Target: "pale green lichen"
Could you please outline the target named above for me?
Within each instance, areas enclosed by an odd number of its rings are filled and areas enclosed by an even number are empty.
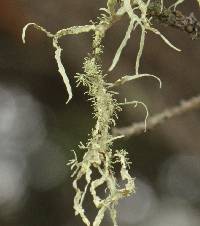
[[[85,150],[86,152],[81,162],[78,162],[76,158],[72,163],[72,169],[75,169],[75,179],[73,183],[76,193],[74,204],[74,208],[77,214],[81,216],[85,224],[89,226],[90,224],[83,207],[83,203],[87,189],[90,183],[90,192],[92,195],[94,204],[98,210],[97,215],[93,223],[94,226],[99,226],[107,209],[109,211],[114,224],[117,225],[116,220],[116,212],[115,207],[119,200],[120,199],[131,194],[134,190],[134,181],[128,173],[127,169],[128,165],[125,164],[125,156],[120,152],[113,151],[111,147],[113,142],[117,138],[110,135],[110,128],[115,122],[115,118],[117,111],[121,110],[115,99],[113,94],[107,90],[105,81],[103,79],[103,73],[100,66],[94,57],[89,57],[85,59],[84,66],[84,74],[77,74],[78,85],[82,84],[88,88],[88,94],[93,104],[95,114],[94,114],[97,121],[95,126],[88,141],[85,145],[81,144],[80,148]],[[121,162],[122,180],[126,179],[128,181],[123,189],[119,187],[113,171],[114,162]],[[107,197],[103,199],[100,198],[97,193],[97,189],[103,185],[106,182],[107,192]],[[99,178],[92,180],[91,176],[93,167],[97,169],[99,173]],[[84,190],[80,190],[77,184],[83,178],[85,178],[86,184]],[[118,155],[114,154],[118,152]]]
[[[129,16],[130,22],[125,36],[116,53],[112,63],[109,69],[109,71],[113,70],[119,60],[122,51],[127,44],[127,41],[130,39],[132,31],[133,31],[138,27],[136,26],[140,26],[141,30],[141,34],[140,45],[135,65],[135,71],[136,75],[140,73],[139,72],[140,59],[144,48],[144,44],[146,33],[148,30],[158,35],[163,39],[165,43],[175,50],[179,51],[181,50],[177,48],[156,29],[151,26],[151,23],[149,18],[147,18],[147,13],[148,7],[150,3],[150,0],[146,2],[142,0],[123,0],[123,4],[119,11],[124,14],[126,13]],[[138,10],[140,15],[138,17]]]
[[[159,87],[162,88],[162,83],[161,79],[154,75],[148,74],[139,74],[137,75],[126,75],[120,78],[116,81],[112,83],[108,83],[109,88],[110,87],[114,87],[117,86],[122,85],[133,80],[139,79],[144,77],[148,77],[156,79],[159,83]]]
[[[80,33],[88,32],[92,30],[94,30],[95,26],[90,25],[82,26],[75,26],[68,29],[64,29],[60,30],[55,34],[53,34],[49,32],[44,28],[34,23],[29,23],[23,28],[22,35],[22,40],[25,45],[25,41],[26,31],[28,27],[32,26],[37,29],[43,32],[48,36],[46,37],[52,38],[52,44],[55,49],[55,58],[58,66],[58,70],[62,78],[67,90],[68,94],[68,99],[66,103],[68,103],[72,98],[72,91],[70,83],[64,67],[61,60],[61,55],[62,49],[59,44],[59,40],[62,36],[69,35],[76,35]]]
[[[144,128],[145,126],[144,132],[146,132],[147,125],[147,121],[149,114],[148,108],[145,103],[144,103],[140,101],[135,100],[137,101],[130,101],[128,102],[125,98],[125,102],[123,103],[119,103],[120,106],[129,105],[134,105],[134,107],[137,107],[138,105],[139,104],[143,106],[146,112],[145,120],[144,121],[144,126],[145,124]]]
[[[74,204],[75,214],[80,216],[85,225],[99,226],[103,219],[106,211],[109,211],[114,226],[117,226],[117,216],[116,207],[119,200],[132,194],[135,190],[134,180],[128,171],[130,164],[127,157],[127,152],[124,150],[113,150],[112,145],[115,140],[124,136],[114,137],[111,133],[111,127],[115,125],[115,121],[118,113],[124,105],[132,105],[135,107],[139,104],[143,106],[146,112],[145,125],[149,114],[147,106],[141,101],[126,101],[123,103],[119,103],[114,96],[118,94],[110,89],[112,88],[140,78],[147,77],[156,79],[159,83],[160,89],[162,84],[160,79],[154,75],[139,73],[140,60],[143,52],[145,39],[147,31],[151,31],[161,37],[167,45],[178,51],[181,51],[172,44],[155,28],[151,25],[151,18],[147,18],[147,9],[152,0],[107,0],[107,8],[101,8],[102,13],[97,22],[93,22],[89,25],[81,26],[75,26],[60,30],[54,34],[50,33],[44,28],[34,23],[30,23],[25,26],[22,33],[23,42],[25,43],[25,34],[28,27],[31,26],[45,33],[47,37],[52,38],[52,44],[55,49],[55,58],[58,66],[58,70],[62,77],[68,92],[69,97],[67,103],[72,97],[72,93],[70,83],[61,60],[62,49],[59,44],[59,39],[64,36],[91,32],[93,35],[92,52],[85,58],[83,66],[83,73],[77,73],[76,77],[77,81],[77,85],[81,85],[87,87],[87,93],[94,109],[93,113],[96,120],[96,123],[90,134],[86,144],[80,143],[79,149],[83,149],[85,153],[82,160],[78,161],[76,153],[74,159],[69,162],[73,171],[72,176],[74,178],[73,185],[76,192],[74,200]],[[109,70],[112,70],[117,64],[122,52],[131,36],[131,33],[139,26],[141,30],[141,35],[139,49],[135,64],[135,72],[131,75],[122,75],[116,82],[112,83],[105,81],[105,75],[102,70],[101,57],[103,50],[103,46],[102,41],[106,32],[110,27],[125,15],[128,15],[130,21],[125,36],[118,49],[115,55]],[[97,215],[92,223],[89,221],[87,212],[84,207],[84,201],[88,193],[92,194],[93,202],[97,210]],[[101,198],[96,190],[106,184],[105,198]],[[115,163],[120,165],[120,178],[116,178],[114,170]],[[83,179],[86,183],[82,190],[79,186],[79,182]],[[94,169],[98,172],[99,176],[94,179],[93,174]],[[175,8],[184,0],[179,0],[172,6]],[[160,10],[163,11],[163,0],[160,0]],[[123,181],[123,186],[119,186],[119,181]]]

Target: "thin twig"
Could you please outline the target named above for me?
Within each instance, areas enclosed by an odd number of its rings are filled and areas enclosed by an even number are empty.
[[[197,96],[192,98],[186,101],[182,101],[180,104],[180,105],[167,109],[162,112],[155,115],[151,117],[147,120],[147,125],[146,129],[149,130],[150,130],[157,126],[158,125],[162,124],[165,120],[170,119],[176,116],[178,116],[187,112],[191,111],[195,109],[200,108],[200,95]],[[138,135],[144,132],[145,127],[145,123],[143,122],[139,122],[137,123],[133,123],[129,126],[120,128],[114,128],[113,130],[113,134],[116,135],[124,135],[127,137],[131,136]]]

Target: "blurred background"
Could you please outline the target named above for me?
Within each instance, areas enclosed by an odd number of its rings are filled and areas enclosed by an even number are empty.
[[[79,217],[74,217],[72,180],[70,176],[70,169],[65,163],[74,156],[69,150],[77,150],[77,146],[80,141],[86,141],[88,135],[95,122],[92,118],[90,105],[82,87],[76,89],[74,76],[76,72],[81,72],[83,59],[90,50],[91,36],[87,34],[62,38],[61,44],[63,48],[63,62],[72,84],[74,96],[71,102],[66,106],[67,95],[63,82],[57,71],[53,49],[50,41],[41,33],[32,29],[28,29],[26,46],[22,44],[21,37],[22,27],[29,22],[35,22],[54,32],[64,27],[88,24],[91,19],[95,19],[99,12],[98,8],[105,7],[106,1],[90,0],[85,1],[81,0],[72,1],[64,0],[0,0],[0,7],[0,226],[62,226],[83,225]],[[200,109],[177,118],[168,121],[161,126],[140,136],[118,141],[116,148],[126,148],[130,154],[133,164],[130,170],[131,175],[136,178],[136,195],[120,202],[118,209],[119,226],[200,226]],[[177,104],[180,100],[187,99],[199,93],[200,75],[200,41],[193,41],[185,33],[166,27],[158,26],[165,36],[183,51],[179,53],[170,48],[158,37],[150,33],[148,34],[142,59],[140,72],[154,74],[160,77],[163,83],[163,88],[159,90],[157,82],[151,79],[142,79],[126,85],[115,91],[120,91],[119,100],[124,100],[125,96],[129,100],[136,99],[146,103],[152,115]],[[139,37],[140,31],[136,31],[133,35],[122,55],[119,63],[113,72],[107,77],[109,81],[113,81],[123,74],[131,74],[134,69],[134,64],[139,45]],[[103,60],[104,69],[106,74],[114,55],[126,31],[128,19],[124,18],[109,31],[105,39],[105,54]],[[134,109],[128,106],[121,114],[117,125],[122,126],[144,119],[145,113],[141,107]],[[180,9],[187,14],[194,12],[198,19],[200,14],[195,0],[186,2]],[[89,204],[86,209],[91,218],[94,219],[94,207]],[[102,226],[112,225],[108,215],[103,221]],[[169,5],[173,2],[167,1]]]

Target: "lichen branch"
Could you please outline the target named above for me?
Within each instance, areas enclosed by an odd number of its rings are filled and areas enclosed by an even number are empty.
[[[133,80],[139,79],[141,78],[148,77],[156,79],[159,83],[159,87],[162,88],[162,83],[161,79],[154,75],[148,74],[139,74],[135,75],[126,75],[122,77],[116,81],[112,83],[109,84],[108,82],[108,87],[112,88],[115,87],[122,85]]]

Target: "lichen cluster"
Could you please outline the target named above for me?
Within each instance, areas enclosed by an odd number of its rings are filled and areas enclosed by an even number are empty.
[[[88,88],[88,94],[93,105],[94,109],[94,115],[96,119],[96,124],[86,145],[82,144],[78,146],[86,151],[81,162],[78,162],[77,158],[76,158],[70,162],[72,168],[74,172],[75,179],[73,183],[73,186],[76,191],[74,202],[74,207],[76,214],[80,214],[85,224],[90,226],[90,223],[83,207],[83,202],[88,189],[93,197],[94,206],[99,210],[93,224],[95,226],[100,225],[106,210],[109,210],[114,225],[117,225],[116,218],[116,205],[119,199],[129,195],[134,191],[134,181],[127,171],[129,164],[126,157],[126,152],[122,150],[118,151],[112,150],[112,144],[116,137],[113,137],[110,133],[110,127],[115,124],[115,119],[117,111],[121,110],[114,97],[114,93],[110,91],[106,88],[106,84],[104,80],[104,76],[100,65],[97,64],[95,57],[86,57],[83,68],[85,74],[78,74],[78,84],[82,84]],[[121,165],[121,174],[122,180],[127,180],[125,187],[121,188],[118,184],[113,167],[118,161]],[[106,186],[106,198],[100,198],[97,192],[97,188],[101,187],[105,182]],[[78,181],[84,177],[86,181],[85,189],[81,191],[78,185]],[[95,167],[99,173],[99,177],[92,180],[92,171]],[[90,184],[90,189],[88,188]]]
[[[143,51],[146,33],[150,31],[161,37],[167,45],[178,51],[181,51],[168,41],[151,23],[151,19],[147,15],[149,5],[155,1],[147,0],[108,0],[106,8],[99,9],[103,12],[96,21],[84,26],[76,26],[60,30],[54,34],[51,33],[42,27],[34,23],[30,23],[25,26],[23,30],[22,36],[24,43],[26,30],[29,26],[33,26],[37,29],[43,31],[48,37],[52,39],[52,44],[55,50],[55,58],[58,66],[58,70],[62,77],[66,86],[69,95],[67,103],[72,97],[72,90],[64,67],[61,60],[61,55],[62,49],[59,44],[60,38],[67,35],[76,35],[83,33],[91,32],[93,36],[92,51],[85,59],[83,65],[83,73],[77,73],[76,77],[77,85],[86,86],[88,95],[94,110],[93,114],[96,120],[96,123],[90,134],[86,144],[80,143],[79,149],[83,149],[85,153],[80,162],[77,158],[76,152],[74,150],[75,158],[68,163],[73,171],[72,177],[74,178],[73,185],[75,192],[74,204],[75,214],[81,216],[83,222],[88,226],[99,226],[107,210],[109,211],[114,226],[117,226],[116,214],[116,207],[120,199],[128,196],[135,191],[134,180],[128,171],[130,164],[127,157],[127,152],[124,150],[113,150],[112,145],[114,140],[122,137],[114,137],[111,132],[111,127],[114,126],[117,118],[117,113],[122,110],[123,105],[133,105],[142,104],[146,110],[146,114],[145,123],[148,115],[148,110],[145,104],[136,100],[118,103],[115,97],[116,93],[112,91],[113,87],[144,77],[151,77],[157,79],[161,88],[161,82],[159,78],[154,75],[139,73],[140,60]],[[102,70],[101,58],[103,53],[103,39],[107,30],[124,16],[128,15],[129,23],[125,36],[116,52],[109,70],[110,71],[117,65],[122,51],[126,45],[133,31],[138,27],[141,28],[140,45],[135,64],[133,75],[123,75],[115,82],[109,83],[105,74]],[[89,221],[87,212],[84,207],[84,199],[89,192],[92,196],[94,205],[98,211],[93,223]],[[101,198],[97,191],[98,188],[103,187],[104,184],[106,187],[105,197]],[[120,178],[117,177],[114,171],[115,164],[120,165]],[[82,190],[78,184],[80,180],[85,180],[85,185]],[[184,0],[178,0],[172,7],[176,8]],[[163,5],[163,0],[159,0],[160,10],[162,13]],[[94,179],[93,172],[94,170],[98,172],[98,176]],[[122,180],[122,186],[119,185]]]

